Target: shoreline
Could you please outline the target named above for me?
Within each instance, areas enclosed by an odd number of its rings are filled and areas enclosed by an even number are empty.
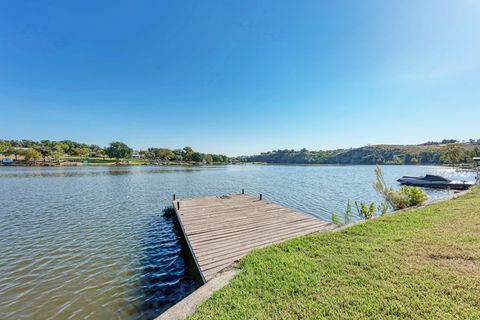
[[[217,276],[197,289],[188,296],[184,298],[155,318],[155,320],[176,320],[185,319],[189,316],[195,313],[198,307],[215,293],[231,282],[232,279],[243,271],[239,267],[240,261],[219,272]],[[356,226],[369,223],[378,219],[393,216],[397,214],[406,213],[413,211],[420,210],[442,202],[451,201],[470,193],[474,187],[467,190],[456,192],[454,191],[452,195],[429,202],[422,205],[416,206],[394,211],[388,212],[383,216],[375,216],[368,220],[359,220],[349,224],[339,226],[332,230],[325,232],[327,234],[340,232]],[[295,239],[311,236],[312,235],[301,236],[286,241],[295,241]],[[275,246],[275,244],[270,246],[270,247]]]
[[[297,163],[277,163],[255,162],[225,163],[200,163],[178,162],[165,162],[157,164],[148,163],[144,160],[133,160],[132,163],[124,163],[116,164],[114,160],[112,161],[105,161],[84,163],[82,162],[68,162],[68,161],[60,163],[42,162],[38,162],[34,164],[18,163],[4,164],[0,164],[0,168],[5,167],[86,167],[90,166],[95,167],[125,167],[148,166],[179,166],[188,167],[217,166],[226,166],[230,165],[235,166],[247,165],[270,166],[287,166],[310,167],[338,167],[361,166],[397,166],[434,167],[439,167],[457,169],[464,171],[475,172],[475,168],[463,168],[458,166],[441,164],[442,163],[434,164],[389,164],[391,163],[383,164],[319,164]]]

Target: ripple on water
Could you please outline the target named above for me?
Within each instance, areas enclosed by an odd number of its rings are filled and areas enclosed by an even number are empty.
[[[336,167],[332,166],[231,166],[225,167],[188,169],[184,168],[144,167],[120,168],[94,167],[62,168],[0,168],[0,319],[34,318],[39,319],[113,319],[151,319],[193,291],[196,285],[189,274],[180,243],[180,238],[173,219],[161,215],[162,209],[170,203],[171,194],[175,193],[180,197],[187,197],[239,192],[243,187],[250,194],[263,193],[266,199],[329,220],[332,211],[342,212],[347,199],[379,201],[372,189],[373,166]],[[463,180],[470,178],[469,174],[438,167],[405,166],[401,167],[385,167],[385,178],[391,184],[401,175],[441,174]],[[443,191],[428,191],[432,198],[446,196]]]

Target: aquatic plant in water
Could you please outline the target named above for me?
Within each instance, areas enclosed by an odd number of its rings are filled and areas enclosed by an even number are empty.
[[[352,207],[351,200],[349,199],[347,200],[347,204],[346,206],[344,218],[345,224],[349,224],[351,222],[352,214]]]
[[[335,212],[332,212],[331,219],[332,223],[334,223],[336,225],[342,225],[341,221],[340,220],[340,219]]]
[[[162,211],[163,215],[166,217],[174,216],[175,214],[175,208],[174,210],[173,206],[169,206],[165,207]]]

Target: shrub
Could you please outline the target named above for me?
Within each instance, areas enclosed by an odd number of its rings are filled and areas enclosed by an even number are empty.
[[[417,187],[407,186],[402,186],[401,188],[401,192],[407,196],[408,200],[408,206],[415,206],[423,204],[428,198],[428,197],[421,189]]]
[[[374,170],[375,172],[376,178],[373,184],[373,188],[384,198],[387,204],[395,210],[401,209],[405,208],[409,206],[409,200],[406,194],[400,191],[398,191],[392,188],[387,186],[384,180],[383,173],[380,167],[376,166]]]
[[[360,217],[366,219],[366,220],[370,219],[374,216],[375,210],[375,206],[373,202],[372,202],[368,207],[366,203],[362,202],[358,203],[359,202],[355,201],[355,204]]]
[[[381,216],[385,215],[387,213],[388,209],[388,205],[385,203],[381,203],[378,207],[378,211],[380,212]]]

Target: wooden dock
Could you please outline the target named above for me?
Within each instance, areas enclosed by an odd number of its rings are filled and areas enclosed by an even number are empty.
[[[337,227],[333,224],[319,219],[312,216],[297,212],[261,199],[243,194],[220,196],[175,200],[175,195],[173,204],[188,246],[203,281],[206,282],[213,278],[220,271],[230,266],[253,249],[265,246],[306,234],[331,230]]]

